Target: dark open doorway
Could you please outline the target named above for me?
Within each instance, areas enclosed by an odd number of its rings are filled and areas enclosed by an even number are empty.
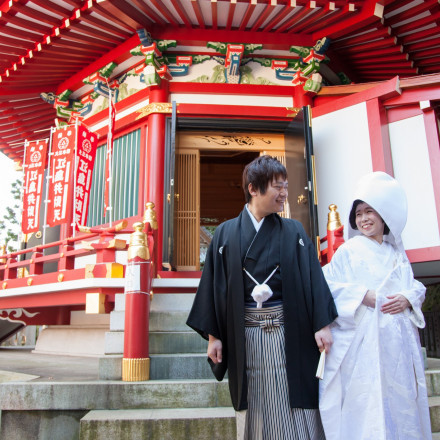
[[[245,203],[244,193],[242,187],[242,174],[246,165],[260,154],[256,152],[218,151],[201,151],[200,158],[200,263],[203,268],[204,261],[206,252],[216,227],[225,220],[233,218],[239,215]]]
[[[201,225],[217,225],[226,220],[237,216],[242,210],[245,203],[244,194],[242,188],[242,174],[246,165],[260,154],[256,152],[216,151],[202,151],[200,155],[200,211]]]

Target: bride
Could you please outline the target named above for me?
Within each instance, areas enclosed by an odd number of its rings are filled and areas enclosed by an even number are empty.
[[[327,440],[349,440],[432,439],[423,361],[417,327],[423,328],[425,324],[421,308],[425,295],[425,287],[415,280],[401,241],[401,234],[407,219],[407,205],[405,193],[397,181],[384,172],[375,172],[364,177],[357,188],[350,213],[348,234],[351,238],[338,249],[330,263],[323,270],[336,304],[339,316],[331,326],[334,342],[332,349],[327,356],[324,379],[320,383],[320,411]]]

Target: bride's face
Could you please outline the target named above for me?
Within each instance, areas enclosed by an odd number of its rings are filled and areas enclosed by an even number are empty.
[[[381,243],[382,243],[383,239],[384,229],[384,222],[379,214],[368,204],[363,202],[359,204],[356,208],[355,215],[355,222],[358,229],[362,234]]]

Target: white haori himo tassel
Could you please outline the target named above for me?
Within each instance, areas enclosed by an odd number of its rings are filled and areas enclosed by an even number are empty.
[[[266,279],[262,284],[259,284],[248,271],[244,267],[243,269],[250,279],[256,283],[256,285],[253,290],[251,295],[257,304],[257,308],[262,308],[262,304],[271,297],[273,293],[270,287],[266,284],[276,271],[279,266],[277,265],[270,275]]]

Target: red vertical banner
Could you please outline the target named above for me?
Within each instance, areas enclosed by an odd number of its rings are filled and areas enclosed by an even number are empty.
[[[24,169],[24,186],[23,199],[22,222],[22,233],[27,234],[37,232],[40,226],[40,218],[39,218],[41,202],[43,195],[43,187],[44,171],[46,164],[46,160],[48,140],[32,141],[26,146]]]
[[[110,184],[112,168],[112,162],[111,164],[113,146],[114,136],[115,115],[116,115],[115,105],[111,97],[112,95],[110,90],[109,95],[109,127],[107,139],[106,163],[105,174],[105,180],[104,203],[104,218],[107,211],[110,206]]]
[[[52,133],[52,139],[51,178],[48,194],[47,215],[47,222],[49,226],[53,226],[65,223],[69,219],[71,211],[73,190],[73,165],[76,130],[74,126],[67,126],[59,129]]]
[[[74,224],[85,225],[87,220],[90,191],[92,182],[93,169],[96,155],[97,143],[97,135],[80,125],[78,128],[77,142],[76,171],[74,213]]]

